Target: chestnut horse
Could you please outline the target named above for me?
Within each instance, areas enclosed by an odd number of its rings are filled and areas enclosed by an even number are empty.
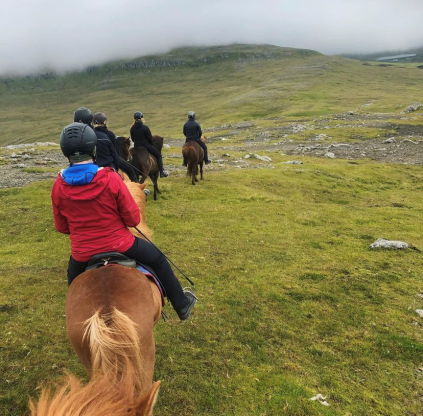
[[[118,265],[112,265],[86,271],[74,280],[68,290],[65,307],[67,332],[71,343],[81,362],[89,374],[91,381],[83,388],[72,375],[69,381],[52,400],[47,392],[43,392],[38,405],[31,403],[32,416],[49,416],[57,414],[76,415],[130,415],[134,416],[149,415],[155,402],[159,384],[153,384],[155,357],[154,326],[161,317],[162,300],[159,288],[137,269]],[[149,237],[151,233],[145,223],[145,185],[132,182],[125,182],[140,208],[141,222],[138,227]],[[82,413],[88,405],[92,407],[92,412]],[[66,411],[60,412],[55,406],[63,406]]]
[[[158,185],[158,181],[160,173],[156,158],[147,151],[144,147],[130,148],[131,140],[130,138],[121,137],[117,137],[119,152],[119,156],[129,161],[134,168],[135,173],[139,182],[143,184],[147,177],[150,177],[154,188],[154,200],[157,200],[157,196],[160,192]],[[163,137],[156,135],[152,137],[153,141],[153,146],[161,153],[163,146]],[[140,175],[142,179],[138,179]]]
[[[197,142],[193,141],[189,141],[184,144],[182,148],[183,162],[184,166],[187,166],[187,176],[190,176],[192,180],[192,185],[195,185],[195,182],[198,182],[197,176],[198,172],[198,164],[200,167],[200,176],[203,181],[203,172],[204,154],[203,150]],[[205,141],[205,138],[202,138],[202,141]]]

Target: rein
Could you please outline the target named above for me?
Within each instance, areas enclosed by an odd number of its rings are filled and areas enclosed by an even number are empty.
[[[195,286],[194,282],[184,273],[174,264],[170,258],[166,256],[166,254],[161,251],[142,231],[135,226],[135,230],[139,233],[150,243],[162,254],[163,254],[166,259],[181,273],[192,286]]]
[[[120,159],[126,162],[131,164],[132,168],[142,175],[147,177],[148,179],[149,175],[147,174],[146,174],[138,169],[134,166],[130,162],[119,156],[119,160]]]

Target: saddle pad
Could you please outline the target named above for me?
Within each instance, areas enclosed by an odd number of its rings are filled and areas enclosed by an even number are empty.
[[[137,270],[141,271],[146,276],[155,283],[159,290],[161,295],[162,301],[162,306],[166,305],[165,304],[165,296],[160,282],[156,276],[150,271],[141,265],[137,264]]]

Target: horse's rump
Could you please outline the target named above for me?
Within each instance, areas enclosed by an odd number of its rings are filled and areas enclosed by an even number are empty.
[[[135,372],[137,390],[144,392],[150,387],[153,379],[155,352],[153,328],[156,322],[160,319],[161,307],[161,296],[158,288],[139,271],[135,269],[117,265],[113,266],[90,270],[80,275],[74,280],[69,288],[66,300],[66,322],[69,339],[80,360],[90,375],[107,373],[112,374],[114,379],[120,379],[129,372]]]
[[[182,148],[182,152],[184,161],[187,165],[187,176],[196,176],[198,173],[198,165],[204,158],[204,151],[198,143],[194,141],[189,141],[184,144]]]

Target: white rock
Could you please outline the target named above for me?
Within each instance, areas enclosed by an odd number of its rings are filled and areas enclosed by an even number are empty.
[[[416,309],[415,311],[419,316],[423,318],[423,310],[421,309]]]
[[[270,162],[273,160],[270,157],[266,156],[262,156],[255,154],[254,153],[253,157],[260,160]]]
[[[396,141],[397,140],[393,137],[391,137],[382,142],[385,143],[395,143]]]
[[[323,394],[318,394],[310,399],[310,400],[314,401],[318,401],[321,404],[325,406],[329,406],[329,404],[326,400],[326,396],[321,395]]]
[[[370,245],[371,250],[372,249],[379,248],[400,249],[406,249],[410,246],[406,243],[401,241],[393,241],[387,240],[383,238],[378,238],[374,243]]]

